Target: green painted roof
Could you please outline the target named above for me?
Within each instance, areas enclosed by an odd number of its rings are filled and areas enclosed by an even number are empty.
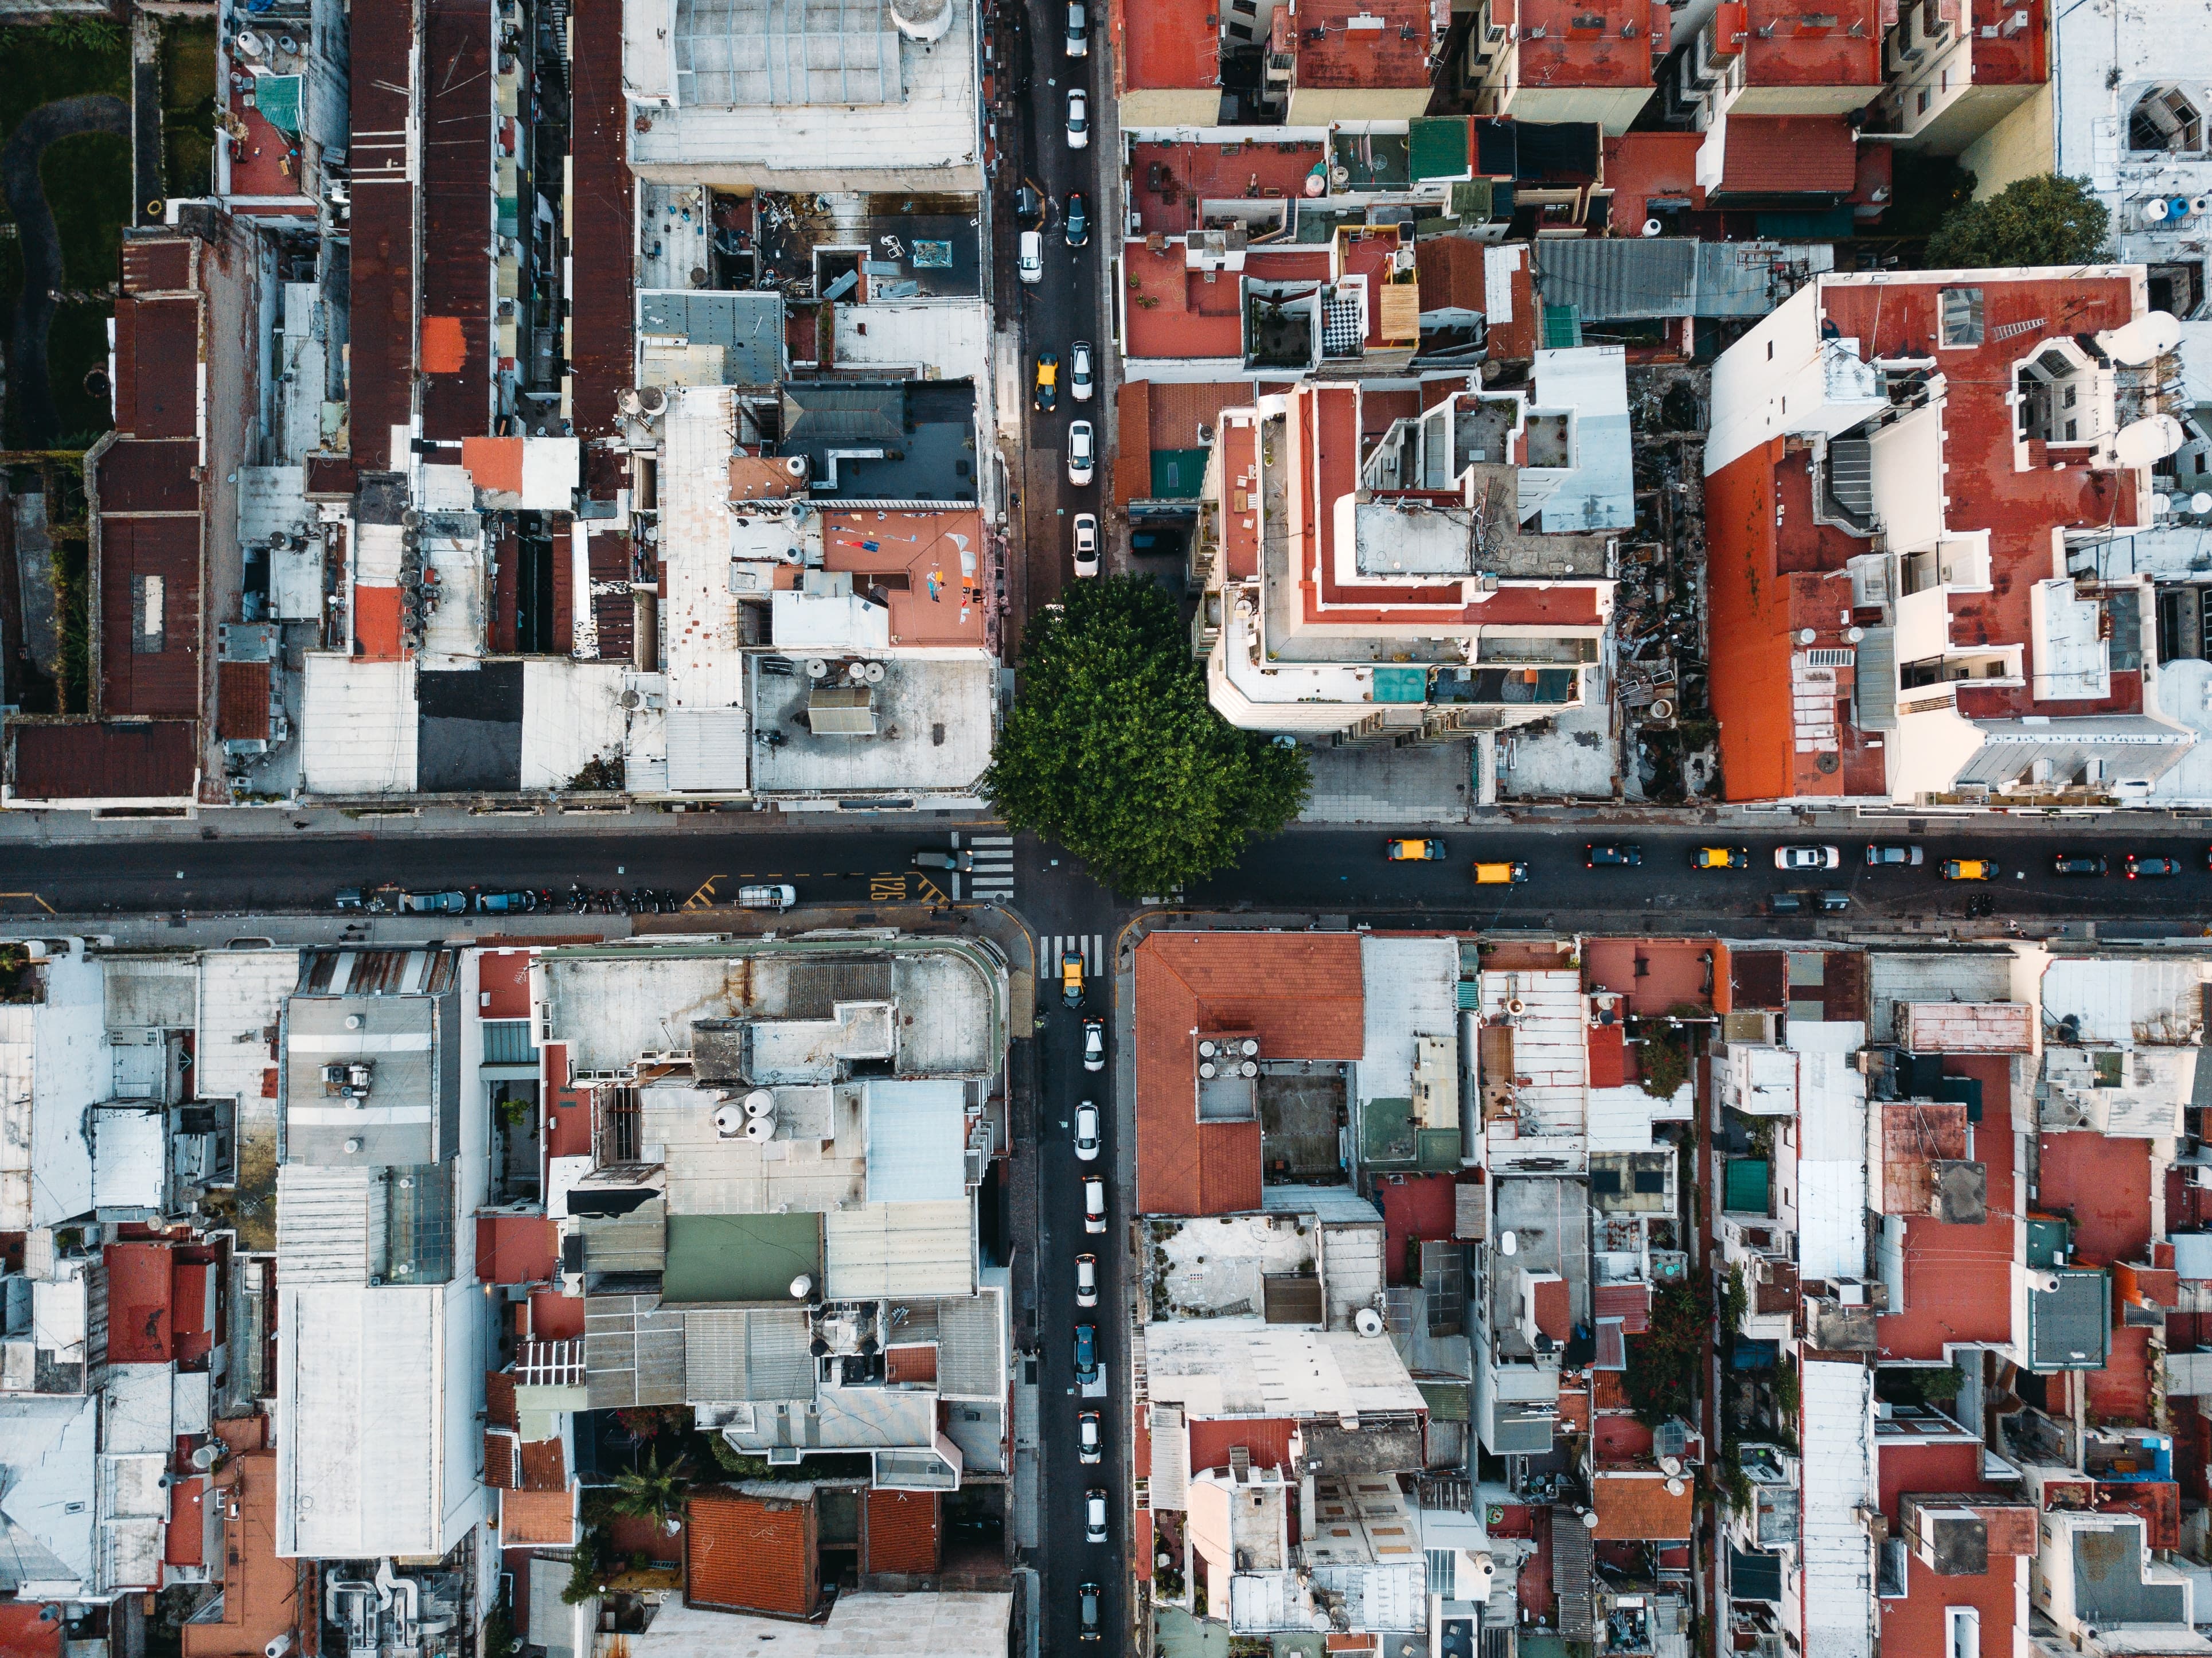
[[[1373,677],[1373,696],[1377,703],[1416,704],[1427,701],[1427,671],[1415,666],[1376,667]]]
[[[820,1216],[806,1213],[668,1217],[663,1297],[666,1303],[682,1304],[760,1302],[790,1303],[790,1282],[801,1272],[814,1276],[818,1285],[823,1270]]]

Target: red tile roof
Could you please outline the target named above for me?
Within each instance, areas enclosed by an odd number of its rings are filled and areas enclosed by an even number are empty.
[[[686,1508],[686,1604],[794,1618],[810,1617],[818,1599],[817,1526],[812,1502],[765,1498],[727,1490],[694,1491]]]
[[[1723,134],[1723,173],[1715,191],[1735,195],[1809,194],[1849,195],[1855,185],[1857,137],[1844,116],[1733,115],[1727,117]]]
[[[559,1260],[559,1242],[556,1222],[546,1216],[480,1216],[477,1222],[477,1277],[480,1282],[503,1284],[546,1283],[555,1278]]]
[[[170,1514],[164,1532],[164,1564],[167,1566],[198,1566],[204,1564],[204,1505],[210,1483],[205,1475],[179,1479],[170,1488]]]
[[[219,662],[217,668],[217,735],[225,739],[264,740],[270,736],[270,665],[265,661]]]
[[[870,1490],[866,1500],[865,1572],[930,1576],[939,1571],[941,1560],[941,1529],[939,1497],[937,1493]]]
[[[500,1503],[500,1531],[502,1546],[565,1546],[574,1544],[579,1537],[576,1492],[565,1486],[553,1491],[502,1491]]]
[[[1230,1466],[1232,1448],[1241,1446],[1249,1453],[1251,1465],[1261,1469],[1288,1468],[1291,1461],[1292,1439],[1297,1428],[1294,1419],[1286,1418],[1200,1418],[1187,1422],[1188,1467],[1193,1473]]]
[[[191,1621],[181,1627],[182,1658],[260,1658],[270,1640],[296,1630],[315,1603],[312,1596],[302,1597],[297,1562],[276,1556],[276,1454],[270,1448],[240,1449],[216,1478],[222,1536],[216,1580],[222,1586],[221,1611],[213,1621]]]
[[[634,182],[625,155],[629,117],[622,88],[623,0],[576,0],[571,13],[574,39],[570,150],[574,186],[571,328],[572,422],[578,434],[587,437],[610,434],[616,428],[616,398],[633,380],[634,265],[632,223]]]
[[[1651,86],[1654,52],[1663,52],[1669,37],[1668,8],[1648,0],[1521,0],[1506,13],[1518,33],[1518,83],[1523,87],[1624,88]]]
[[[489,1424],[513,1430],[519,1424],[514,1372],[511,1369],[488,1372],[486,1378],[486,1418]]]
[[[1671,1482],[1680,1486],[1680,1492],[1669,1492],[1668,1477],[1655,1473],[1600,1473],[1594,1479],[1593,1506],[1599,1522],[1591,1534],[1595,1540],[1680,1540],[1692,1536],[1694,1500],[1690,1482],[1686,1478]]]
[[[1534,1321],[1537,1330],[1563,1343],[1571,1334],[1571,1288],[1564,1278],[1554,1277],[1534,1284],[1533,1297]]]
[[[563,1442],[556,1437],[547,1440],[521,1442],[519,1447],[519,1488],[526,1491],[566,1491],[568,1481]]]
[[[196,725],[190,721],[154,721],[118,724],[74,723],[10,727],[14,743],[13,795],[21,800],[167,799],[191,797],[197,777]]]
[[[519,1435],[510,1428],[488,1428],[484,1435],[483,1449],[484,1467],[483,1482],[488,1488],[505,1491],[521,1488],[520,1442]]]
[[[1649,1284],[1637,1283],[1599,1285],[1593,1287],[1593,1316],[1599,1319],[1619,1318],[1623,1321],[1623,1334],[1640,1334],[1648,1331],[1650,1294]]]
[[[1134,1022],[1137,1052],[1138,1202],[1140,1213],[1208,1214],[1256,1210],[1261,1203],[1261,1136],[1258,1122],[1198,1123],[1191,1031],[1252,1031],[1269,1058],[1357,1060],[1364,1050],[1364,999],[1359,940],[1356,935],[1155,932],[1144,939],[1136,952]]]
[[[937,1348],[933,1345],[890,1345],[884,1349],[885,1378],[888,1382],[934,1383],[937,1377]]]

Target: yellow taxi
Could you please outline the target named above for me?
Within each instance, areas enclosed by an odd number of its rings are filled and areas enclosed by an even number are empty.
[[[1748,868],[1750,860],[1747,847],[1700,847],[1692,849],[1690,857],[1690,866],[1694,870],[1728,870]]]
[[[1997,863],[1985,859],[1946,859],[1939,867],[1940,877],[1947,880],[1985,882],[1996,878],[2001,872]]]
[[[1386,858],[1390,860],[1431,861],[1443,859],[1446,854],[1445,842],[1436,839],[1406,838],[1390,840],[1386,842]]]
[[[1524,883],[1528,879],[1528,865],[1521,861],[1477,862],[1474,866],[1474,879],[1476,884],[1514,884]]]

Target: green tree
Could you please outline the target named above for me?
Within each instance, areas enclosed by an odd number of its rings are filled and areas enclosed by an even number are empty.
[[[616,1473],[614,1484],[617,1489],[612,1505],[620,1514],[665,1521],[682,1511],[690,1483],[689,1463],[681,1458],[663,1466],[656,1451],[649,1452],[643,1466]]]
[[[1997,269],[2068,265],[2094,262],[2106,256],[2110,221],[2107,208],[2092,192],[2087,180],[2041,173],[2016,180],[1990,199],[1966,203],[1948,214],[1927,242],[1926,264],[1934,269]]]
[[[1230,725],[1212,709],[1174,600],[1157,584],[1137,578],[1101,578],[1072,583],[1060,608],[1039,612],[1027,629],[1017,701],[1004,726],[984,786],[1006,822],[1053,839],[1127,892],[1163,892],[1231,864],[1252,841],[1279,831],[1300,809],[1309,786],[1304,755]]]

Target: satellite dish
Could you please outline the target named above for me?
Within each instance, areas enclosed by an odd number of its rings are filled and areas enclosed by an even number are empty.
[[[1598,1526],[1598,1518],[1593,1510],[1585,1509],[1578,1511],[1578,1519],[1585,1529],[1594,1531]]]

